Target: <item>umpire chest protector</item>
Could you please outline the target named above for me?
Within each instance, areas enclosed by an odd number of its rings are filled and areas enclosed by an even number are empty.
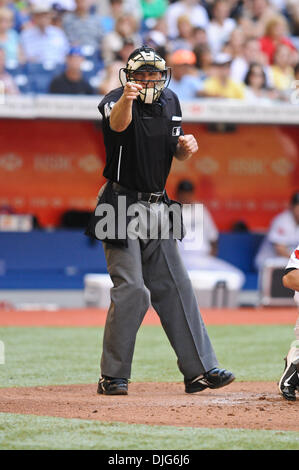
[[[129,189],[146,192],[160,192],[164,189],[178,141],[179,136],[183,134],[181,126],[181,110],[178,98],[170,89],[164,89],[158,101],[151,104],[144,104],[139,100],[133,101],[132,116],[132,121],[126,130],[122,132],[116,132],[111,129],[109,119],[112,108],[122,95],[123,91],[121,86],[107,94],[99,105],[99,109],[103,117],[103,130],[106,153],[106,164],[103,174],[109,180],[116,182]]]

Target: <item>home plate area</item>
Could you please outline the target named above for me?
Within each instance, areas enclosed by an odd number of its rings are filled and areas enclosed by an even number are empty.
[[[1,389],[0,412],[96,420],[106,422],[123,422],[139,424],[185,426],[211,428],[238,428],[298,431],[299,415],[299,402],[287,402],[280,395],[276,383],[270,382],[235,382],[226,387],[216,390],[208,389],[195,394],[185,394],[183,383],[149,383],[129,383],[129,396],[113,396],[97,395],[96,390],[96,384],[86,385],[74,385],[7,388]]]

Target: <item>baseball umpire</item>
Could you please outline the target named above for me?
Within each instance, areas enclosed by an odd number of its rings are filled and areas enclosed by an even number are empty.
[[[120,81],[122,86],[108,93],[100,103],[99,110],[103,117],[103,130],[106,153],[106,164],[103,175],[108,179],[99,192],[97,207],[85,233],[102,240],[108,269],[113,285],[104,334],[101,362],[101,375],[98,385],[98,393],[108,395],[127,395],[136,335],[150,303],[155,309],[178,360],[178,366],[184,377],[185,391],[189,394],[209,388],[220,388],[232,382],[235,376],[225,369],[220,369],[197,304],[187,272],[180,257],[177,246],[177,236],[161,237],[134,237],[129,228],[131,220],[128,216],[126,235],[122,235],[123,230],[117,227],[114,236],[107,234],[101,237],[97,228],[102,216],[101,206],[112,205],[116,213],[112,225],[116,224],[123,212],[119,207],[119,197],[125,197],[127,209],[132,204],[142,207],[151,220],[157,220],[160,236],[170,219],[168,208],[176,202],[168,198],[165,188],[173,157],[184,161],[199,149],[193,135],[184,135],[181,126],[182,116],[178,97],[167,87],[170,79],[170,70],[166,65],[165,60],[151,48],[143,46],[129,56],[126,67],[120,70]],[[173,219],[170,224],[173,233]]]
[[[292,401],[296,401],[296,387],[299,391],[299,316],[298,316],[294,330],[296,339],[292,342],[288,353],[285,359],[285,368],[279,383],[279,391],[285,399]],[[283,283],[285,287],[295,290],[295,294],[294,298],[299,308],[299,244],[296,250],[292,253],[286,268],[286,272],[283,278]]]

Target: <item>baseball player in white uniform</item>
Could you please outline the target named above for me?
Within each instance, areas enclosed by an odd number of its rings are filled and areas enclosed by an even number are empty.
[[[287,356],[285,359],[285,370],[279,382],[279,389],[284,398],[291,401],[296,401],[296,388],[299,392],[299,316],[298,316],[294,330],[296,339],[292,342]],[[295,294],[294,299],[299,308],[299,244],[293,252],[286,267],[286,272],[283,278],[283,283],[285,287],[295,290]]]
[[[266,260],[279,257],[286,262],[290,255],[297,245],[299,240],[299,192],[295,192],[290,201],[290,205],[289,209],[284,211],[276,216],[272,221],[269,232],[262,243],[255,259],[256,268],[260,271],[263,267]]]
[[[222,280],[225,273],[233,275],[234,279],[237,279],[238,288],[241,288],[245,281],[245,276],[242,271],[230,263],[217,257],[219,233],[211,214],[205,206],[201,204],[201,217],[196,217],[194,211],[190,208],[194,203],[194,193],[195,189],[193,184],[188,180],[183,180],[178,184],[177,191],[177,200],[183,204],[182,213],[186,236],[178,246],[186,267],[189,272],[200,270],[201,271],[212,271],[215,275],[215,280]],[[200,236],[196,238],[195,233]],[[190,245],[189,236],[192,241]]]

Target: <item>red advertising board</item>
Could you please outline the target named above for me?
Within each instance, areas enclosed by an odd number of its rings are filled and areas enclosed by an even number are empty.
[[[272,217],[287,206],[290,196],[294,190],[299,190],[299,135],[297,126],[257,125],[244,125],[225,127],[220,127],[198,124],[185,124],[184,129],[185,134],[191,133],[195,135],[199,143],[199,152],[186,162],[174,160],[167,185],[168,194],[175,199],[175,188],[180,179],[188,179],[195,183],[198,200],[204,202],[211,211],[220,230],[229,230],[236,220],[244,220],[251,230],[263,230],[267,228]],[[42,226],[57,226],[64,211],[71,209],[89,210],[94,208],[98,190],[104,180],[102,175],[105,158],[105,153],[100,125],[89,121],[31,120],[11,120],[1,120],[0,145],[0,207],[8,206],[18,213],[31,213],[36,215]]]

